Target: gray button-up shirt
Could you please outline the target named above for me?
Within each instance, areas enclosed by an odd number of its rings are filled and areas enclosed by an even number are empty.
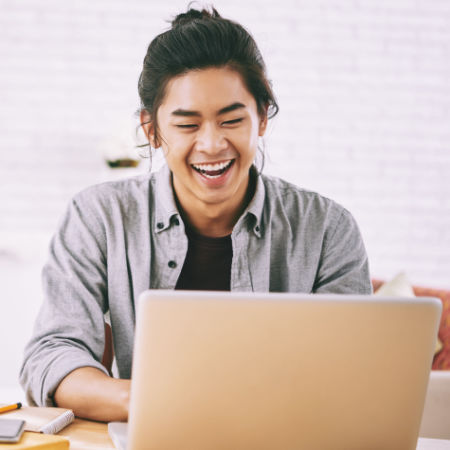
[[[83,191],[74,197],[51,243],[49,258],[43,270],[44,301],[35,325],[32,338],[25,350],[25,358],[20,377],[30,404],[53,405],[52,396],[61,380],[77,367],[90,366],[106,371],[100,363],[104,349],[104,314],[109,310],[119,377],[130,378],[135,322],[135,303],[140,293],[148,288],[173,289],[180,274],[188,247],[184,226],[175,202],[169,169],[165,165],[158,173],[97,185]],[[367,257],[361,236],[354,219],[348,211],[331,200],[312,192],[301,189],[278,178],[260,175],[257,179],[254,197],[235,225],[231,236],[233,252],[231,271],[231,291],[261,291],[370,294],[371,290]]]

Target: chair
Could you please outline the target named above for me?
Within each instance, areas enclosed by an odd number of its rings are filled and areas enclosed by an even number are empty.
[[[104,323],[105,337],[105,346],[103,355],[101,363],[107,369],[110,376],[112,376],[112,366],[114,358],[113,339],[111,326],[106,322]]]

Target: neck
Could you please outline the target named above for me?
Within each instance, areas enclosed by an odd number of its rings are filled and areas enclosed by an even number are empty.
[[[253,176],[250,175],[248,183],[242,195],[237,195],[234,201],[226,204],[206,204],[200,201],[190,201],[188,205],[178,198],[175,190],[175,198],[182,217],[185,222],[199,234],[210,237],[223,237],[231,234],[234,226],[251,200],[253,196],[256,184]]]
[[[227,236],[231,234],[233,229],[234,223],[225,223],[221,220],[210,219],[200,220],[196,217],[190,217],[186,214],[182,214],[184,219],[195,231],[197,233],[203,236],[212,237],[222,237]]]

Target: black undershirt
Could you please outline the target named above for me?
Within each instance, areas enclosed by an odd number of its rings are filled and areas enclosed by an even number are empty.
[[[187,227],[186,232],[188,239],[188,250],[182,270],[176,285],[175,289],[186,290],[205,290],[230,291],[231,261],[232,263],[232,248],[231,235],[217,238],[203,236],[196,233],[191,229]]]

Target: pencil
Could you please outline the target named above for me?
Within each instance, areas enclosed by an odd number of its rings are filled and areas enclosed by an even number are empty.
[[[18,409],[20,409],[22,406],[21,402],[13,404],[4,406],[0,406],[0,413],[2,413],[13,410]]]

